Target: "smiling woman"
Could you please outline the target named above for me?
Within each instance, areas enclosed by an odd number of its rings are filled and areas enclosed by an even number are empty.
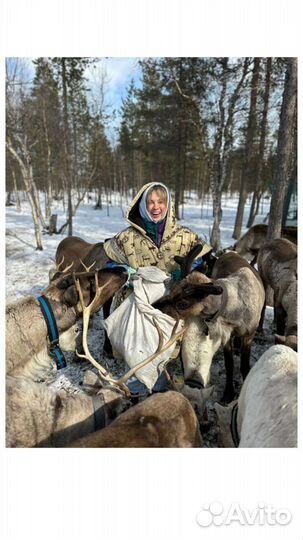
[[[182,226],[176,222],[174,209],[168,189],[163,183],[153,182],[143,186],[131,203],[126,217],[129,226],[104,244],[104,248],[108,257],[119,264],[127,264],[136,270],[140,267],[155,266],[168,273],[173,274],[179,269],[179,265],[175,262],[174,256],[184,256],[198,243],[202,243],[203,247],[198,256],[202,256],[210,251],[211,247],[199,239],[197,234],[190,229]]]
[[[148,211],[151,216],[153,221],[158,222],[164,219],[166,215],[167,211],[167,193],[162,186],[156,186],[150,189],[147,196],[147,204],[146,206]]]
[[[168,189],[163,183],[153,182],[142,186],[132,203],[127,214],[127,220],[130,226],[119,233],[113,238],[104,243],[104,249],[109,259],[117,263],[130,266],[130,272],[137,271],[139,267],[155,266],[167,273],[175,280],[181,276],[181,266],[175,262],[175,256],[185,257],[196,244],[200,244],[196,256],[200,257],[209,252],[212,248],[204,242],[199,239],[198,235],[189,229],[178,224],[175,217],[174,209]],[[153,388],[158,391],[163,382],[160,377]],[[129,323],[128,331],[132,334],[133,329]],[[134,333],[138,336],[138,327]],[[118,327],[122,326],[120,319]],[[135,350],[142,346],[138,344]]]

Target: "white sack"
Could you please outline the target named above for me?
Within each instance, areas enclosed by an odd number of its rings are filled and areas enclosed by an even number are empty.
[[[163,345],[170,339],[175,322],[173,318],[152,307],[151,304],[163,296],[166,291],[165,281],[170,277],[157,267],[140,267],[133,282],[133,291],[124,301],[103,323],[105,329],[113,347],[124,359],[131,368],[154,353],[158,347],[159,341],[158,333],[152,319],[156,319],[163,333]],[[135,376],[151,390],[163,369],[163,363],[169,359],[176,345],[174,342],[169,349],[147,365],[136,372]]]

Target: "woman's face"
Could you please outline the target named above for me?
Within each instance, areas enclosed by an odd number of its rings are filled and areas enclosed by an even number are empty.
[[[160,193],[156,191],[152,191],[148,197],[147,202],[147,209],[152,218],[155,222],[161,221],[165,217],[167,209],[167,203],[164,198]]]

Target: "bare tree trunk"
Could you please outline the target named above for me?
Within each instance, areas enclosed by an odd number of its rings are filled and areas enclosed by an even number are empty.
[[[261,195],[260,191],[262,183],[262,175],[265,146],[269,102],[271,82],[272,66],[272,58],[269,57],[267,60],[266,73],[265,92],[264,97],[264,104],[262,118],[259,150],[258,165],[256,179],[256,186],[254,191],[248,220],[247,227],[251,227],[258,212]]]
[[[229,165],[229,157],[233,142],[233,135],[232,131],[234,112],[239,95],[242,86],[248,70],[249,59],[245,59],[243,66],[241,77],[230,99],[227,113],[227,117],[225,121],[225,113],[224,104],[226,96],[227,87],[228,65],[228,58],[224,58],[222,66],[223,70],[223,78],[222,89],[219,103],[220,115],[220,121],[217,133],[214,150],[214,156],[212,164],[212,170],[210,175],[211,181],[211,188],[213,200],[213,213],[214,219],[210,242],[213,247],[217,250],[221,249],[221,245],[220,224],[222,220],[222,193],[225,182],[227,178]]]
[[[32,215],[34,224],[34,228],[36,243],[36,250],[43,250],[42,237],[41,226],[41,222],[40,218],[41,212],[39,200],[36,197],[34,186],[33,174],[29,156],[28,156],[25,164],[19,155],[14,148],[9,138],[8,137],[7,143],[7,147],[13,158],[16,160],[20,167],[22,176],[26,189],[27,197],[29,201],[31,208]]]
[[[70,138],[69,133],[68,110],[67,88],[66,71],[65,58],[62,58],[61,61],[62,72],[61,73],[63,93],[63,110],[64,140],[65,162],[65,175],[67,187],[67,199],[68,221],[68,236],[72,236],[73,232],[73,219],[72,196],[71,166],[70,163]]]
[[[100,188],[98,188],[97,193],[97,198],[96,203],[94,208],[97,209],[101,209],[102,211],[102,199],[101,192]]]
[[[45,207],[46,217],[49,221],[52,213],[52,189],[51,166],[51,149],[49,141],[48,131],[45,110],[45,103],[43,103],[43,126],[46,145],[47,151],[47,176],[46,199],[46,203]]]
[[[11,193],[12,192],[8,191],[6,197],[6,201],[5,205],[7,206],[11,206],[12,205],[11,200]]]
[[[251,163],[253,152],[253,145],[256,129],[256,108],[259,82],[260,58],[254,58],[254,66],[252,79],[251,96],[250,108],[247,131],[244,166],[241,180],[239,200],[233,235],[233,239],[238,239],[241,235],[241,231],[243,219],[245,204],[247,196],[247,186],[251,173]]]
[[[16,175],[14,170],[12,170],[13,181],[14,185],[14,190],[16,201],[16,210],[18,213],[21,212],[21,205],[19,193],[17,186]]]
[[[280,117],[280,121],[278,138],[277,159],[275,168],[272,195],[269,218],[267,237],[269,239],[279,238],[281,234],[283,211],[283,206],[288,187],[290,172],[290,161],[293,139],[292,135],[296,118],[297,86],[297,58],[289,58],[287,62],[287,67],[285,77],[283,99]]]
[[[292,194],[294,190],[297,183],[297,163],[295,163],[292,170],[292,173],[291,173],[288,187],[284,202],[283,208],[282,227],[286,224],[288,212]]]
[[[180,129],[179,127],[179,131],[178,140],[179,138],[177,149],[177,161],[176,159],[177,168],[175,178],[175,211],[176,217],[179,221],[180,215],[179,210],[181,199],[181,160],[182,162],[181,153],[180,133]]]

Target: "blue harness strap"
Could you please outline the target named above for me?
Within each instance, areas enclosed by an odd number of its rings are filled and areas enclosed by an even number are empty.
[[[40,304],[41,309],[48,329],[48,335],[50,344],[49,347],[49,353],[54,359],[56,363],[58,370],[66,367],[66,361],[64,356],[59,346],[59,335],[57,326],[55,318],[52,309],[48,300],[45,296],[42,295],[37,298]]]

